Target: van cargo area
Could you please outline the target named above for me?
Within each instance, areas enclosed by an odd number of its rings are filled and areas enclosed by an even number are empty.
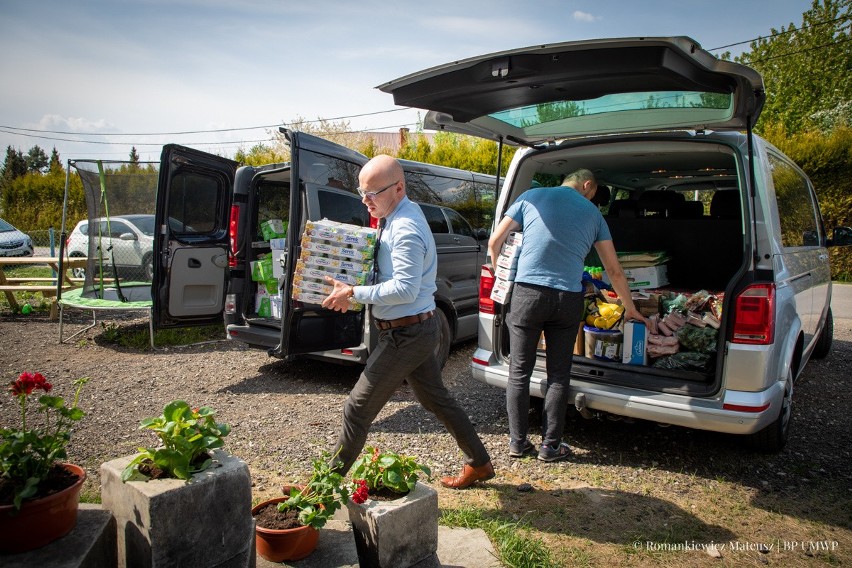
[[[699,133],[689,144],[668,141],[665,134],[651,142],[647,139],[609,144],[587,144],[573,148],[563,146],[552,152],[540,154],[518,165],[516,188],[544,185],[558,185],[565,174],[579,168],[589,169],[595,173],[599,185],[610,188],[610,202],[601,208],[620,257],[653,251],[664,263],[640,270],[664,275],[663,285],[655,286],[654,280],[632,286],[636,303],[646,317],[655,313],[661,320],[672,307],[689,307],[699,318],[715,311],[714,328],[703,321],[692,320],[718,345],[724,345],[728,293],[735,276],[748,260],[741,192],[744,165],[737,162],[735,149],[722,143],[704,141]],[[666,356],[649,358],[646,365],[625,364],[618,358],[596,356],[586,348],[589,326],[581,324],[575,352],[573,374],[586,380],[671,392],[709,395],[718,388],[716,368],[718,350],[699,342],[703,352],[702,365],[692,366],[669,362],[665,367]],[[508,334],[504,325],[497,344],[502,346],[502,356],[509,357]],[[596,289],[592,282],[606,282],[606,274],[585,284],[588,299]],[[537,370],[545,372],[546,345],[541,345]],[[681,344],[678,350],[681,360],[690,361],[688,347]],[[601,266],[593,249],[585,264],[591,266]],[[509,196],[508,204],[517,196]]]

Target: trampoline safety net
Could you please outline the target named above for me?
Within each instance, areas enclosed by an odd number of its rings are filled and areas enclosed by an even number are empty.
[[[78,174],[83,186],[88,216],[82,220],[69,219],[67,225],[74,228],[67,232],[65,252],[66,257],[84,257],[88,259],[84,269],[75,269],[75,277],[84,278],[80,298],[124,302],[151,301],[150,287],[153,275],[153,245],[155,230],[155,210],[159,163],[151,162],[129,162],[76,160],[68,163]]]

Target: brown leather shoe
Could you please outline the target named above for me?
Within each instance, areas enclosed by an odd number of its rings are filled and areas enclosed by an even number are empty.
[[[443,486],[454,489],[464,489],[479,481],[485,481],[493,478],[495,475],[493,467],[490,461],[480,466],[475,467],[465,464],[462,469],[461,474],[457,477],[443,477],[440,481]]]

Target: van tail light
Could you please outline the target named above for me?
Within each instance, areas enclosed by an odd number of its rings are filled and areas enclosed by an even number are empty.
[[[746,344],[767,345],[774,342],[774,318],[775,288],[774,284],[753,284],[744,289],[736,298],[734,311],[733,338],[733,343]]]
[[[230,211],[229,226],[230,249],[229,262],[229,267],[235,268],[237,264],[237,258],[236,258],[238,247],[239,221],[240,209],[239,205],[233,204]]]
[[[496,279],[488,265],[483,265],[481,269],[479,287],[479,309],[480,313],[491,314],[495,314],[495,307],[494,302],[490,297]]]

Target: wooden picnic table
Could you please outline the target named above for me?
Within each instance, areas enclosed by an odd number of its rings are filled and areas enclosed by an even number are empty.
[[[59,264],[59,258],[50,256],[33,256],[31,257],[0,257],[0,291],[4,292],[10,307],[14,310],[19,310],[19,305],[13,292],[39,292],[46,297],[54,297],[58,294]],[[83,257],[74,257],[63,259],[62,290],[68,290],[82,286],[83,279],[73,277],[72,272],[73,268],[86,268],[87,258]],[[7,277],[4,270],[8,266],[36,266],[45,265],[51,268],[57,276],[53,277]],[[50,313],[50,319],[56,319],[56,306],[54,301]]]

